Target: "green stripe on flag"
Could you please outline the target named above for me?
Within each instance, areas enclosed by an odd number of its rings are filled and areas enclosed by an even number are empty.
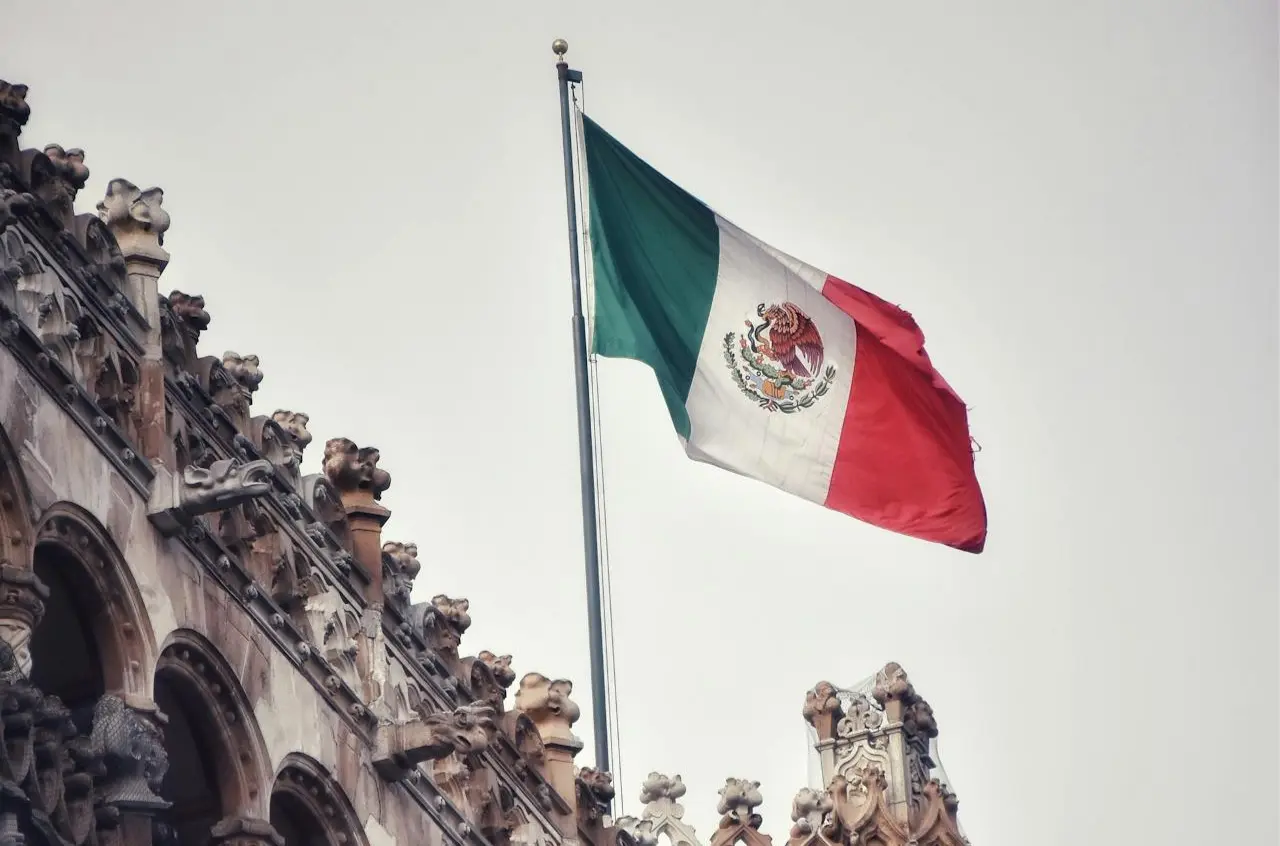
[[[686,405],[716,285],[719,255],[719,232],[713,212],[640,159],[584,115],[583,124],[590,197],[590,232],[595,292],[593,350],[600,356],[637,359],[654,369],[676,429],[686,440],[691,435]]]

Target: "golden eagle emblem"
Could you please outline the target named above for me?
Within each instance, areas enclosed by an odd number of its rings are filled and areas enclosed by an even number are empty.
[[[793,413],[810,407],[828,392],[836,373],[834,365],[826,364],[822,338],[813,320],[792,302],[777,304],[758,304],[755,314],[762,322],[745,321],[746,331],[726,333],[723,344],[725,360],[739,389],[765,410]]]

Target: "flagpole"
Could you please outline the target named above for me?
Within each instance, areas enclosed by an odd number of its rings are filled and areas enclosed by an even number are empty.
[[[559,87],[572,289],[573,325],[584,548],[585,556],[592,707],[596,770],[608,772],[610,768],[610,759],[603,627],[594,452],[585,320],[583,309],[571,124],[570,84],[582,82],[582,73],[569,68],[564,58],[569,45],[562,39],[556,39],[552,46],[555,56]]]

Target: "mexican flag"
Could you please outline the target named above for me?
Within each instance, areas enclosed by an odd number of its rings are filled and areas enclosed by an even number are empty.
[[[909,314],[870,293],[789,256],[744,232],[649,166],[589,118],[580,116],[589,186],[589,244],[594,291],[592,346],[597,355],[638,360],[653,368],[678,436],[690,458],[741,474],[888,530],[978,554],[983,549],[987,526],[985,506],[975,470],[965,405],[929,361],[921,330]]]

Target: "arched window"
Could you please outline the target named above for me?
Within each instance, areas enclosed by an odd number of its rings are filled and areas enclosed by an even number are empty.
[[[173,805],[163,818],[171,829],[170,846],[207,846],[214,825],[230,817],[257,818],[266,770],[264,745],[246,698],[235,675],[212,644],[194,632],[183,630],[173,633],[156,666],[153,698],[169,719],[163,731],[170,764],[159,794]]]

